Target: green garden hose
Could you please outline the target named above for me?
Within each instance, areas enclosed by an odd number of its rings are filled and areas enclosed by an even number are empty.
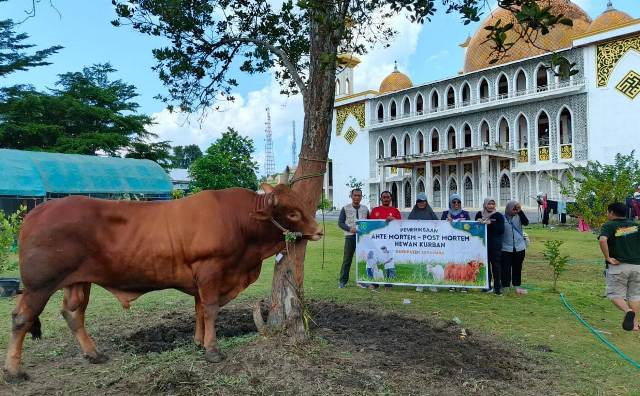
[[[604,344],[617,354],[636,368],[640,369],[640,364],[635,361],[629,357],[623,352],[610,342],[601,334],[592,327],[589,323],[584,320],[565,298],[564,293],[561,293],[560,296],[561,300],[564,305],[582,324]]]

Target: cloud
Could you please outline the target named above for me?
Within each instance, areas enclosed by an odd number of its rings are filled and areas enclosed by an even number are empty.
[[[426,60],[426,63],[432,63],[439,60],[447,58],[450,56],[450,52],[447,50],[441,50],[441,51],[428,57]]]

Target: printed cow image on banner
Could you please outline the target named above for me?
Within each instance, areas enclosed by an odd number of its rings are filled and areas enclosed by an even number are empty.
[[[488,288],[486,233],[486,224],[469,221],[460,221],[456,222],[423,220],[400,220],[388,222],[381,220],[362,220],[357,222],[356,271],[358,283],[391,284],[413,286],[444,287]]]

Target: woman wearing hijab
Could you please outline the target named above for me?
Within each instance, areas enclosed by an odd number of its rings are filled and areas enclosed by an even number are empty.
[[[409,220],[438,220],[436,215],[428,203],[426,195],[423,191],[417,194],[416,203],[413,208],[408,217]]]
[[[512,285],[517,288],[521,286],[521,279],[522,265],[525,257],[526,241],[524,237],[523,226],[527,226],[530,222],[522,210],[519,202],[512,200],[507,203],[505,211],[505,226],[502,245],[502,287],[510,287]]]
[[[444,211],[442,214],[441,220],[446,220],[450,221],[457,220],[470,220],[470,216],[468,212],[462,209],[461,198],[459,194],[452,194],[449,199],[449,210]]]
[[[409,220],[438,220],[436,215],[428,203],[426,195],[423,191],[417,194],[416,203],[413,208],[408,217]],[[423,286],[418,286],[415,291],[423,292]],[[434,290],[437,291],[437,289]]]
[[[501,258],[503,238],[504,228],[504,216],[496,210],[496,201],[492,198],[485,198],[483,205],[483,210],[478,212],[475,217],[475,220],[487,225],[487,234],[488,238],[487,242],[488,260],[490,265],[488,265],[489,279],[489,289],[486,291],[491,291],[491,281],[493,277],[493,290],[497,296],[502,294],[501,273]]]

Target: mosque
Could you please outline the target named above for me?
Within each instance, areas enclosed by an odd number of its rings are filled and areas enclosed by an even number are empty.
[[[379,192],[386,190],[392,191],[395,206],[407,211],[413,206],[417,192],[425,192],[433,208],[440,211],[447,206],[448,196],[455,192],[461,195],[465,208],[479,208],[485,197],[494,197],[501,208],[509,199],[518,199],[526,207],[536,207],[536,194],[545,192],[550,199],[563,199],[558,183],[565,183],[572,166],[582,167],[590,160],[611,163],[617,153],[640,152],[640,20],[614,8],[610,1],[605,11],[593,20],[577,5],[568,0],[551,0],[554,12],[563,14],[573,20],[573,27],[555,26],[548,35],[540,36],[535,47],[525,42],[516,43],[505,58],[491,64],[491,43],[485,42],[485,27],[512,18],[506,10],[495,10],[480,25],[475,35],[460,45],[465,53],[463,69],[453,77],[417,85],[397,68],[382,81],[377,91],[353,92],[353,84],[359,60],[351,55],[340,55],[341,68],[337,75],[334,121],[327,174],[324,181],[325,196],[338,208],[349,202],[350,183],[362,182],[366,204],[377,206]],[[578,74],[565,78],[549,69],[551,55],[547,50],[553,51],[577,66]]]

